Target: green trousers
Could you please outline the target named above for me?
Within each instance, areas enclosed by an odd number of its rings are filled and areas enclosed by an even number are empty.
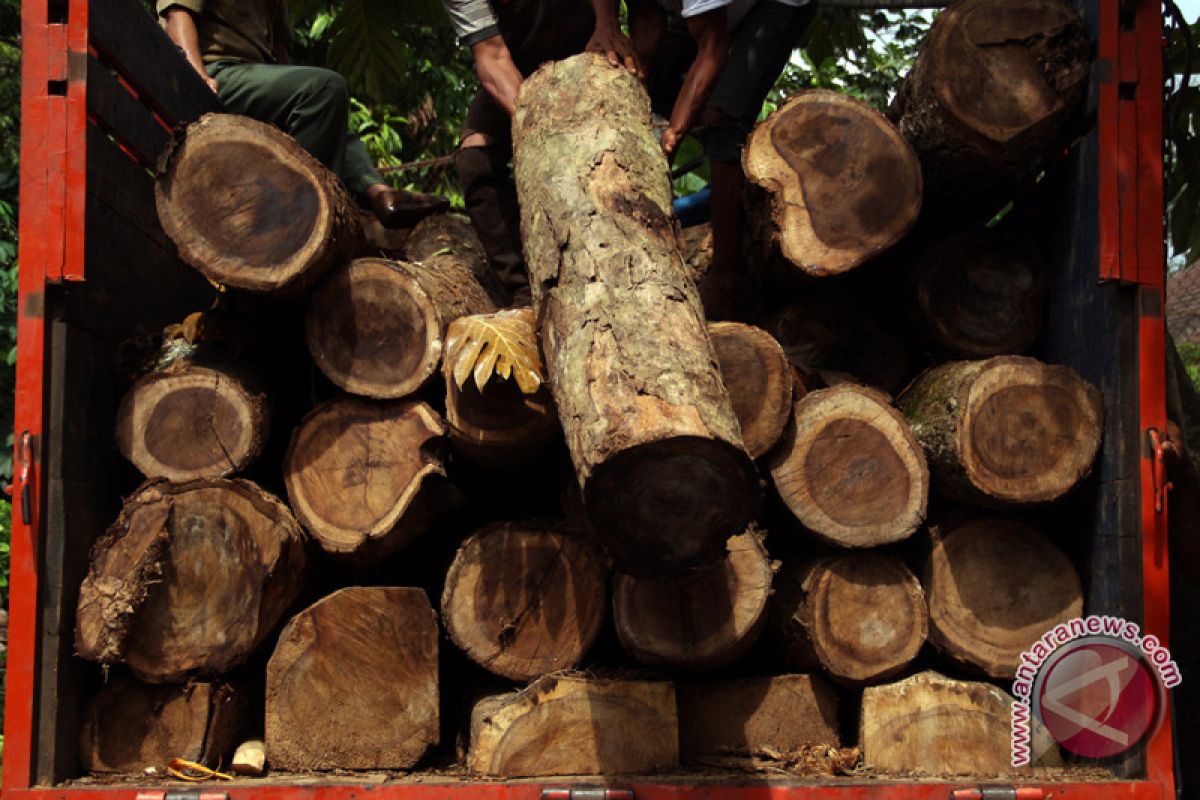
[[[360,139],[348,130],[349,90],[343,77],[334,71],[315,67],[249,63],[224,61],[208,65],[206,70],[218,83],[218,95],[226,110],[273,124],[289,134],[304,148],[342,178],[351,193],[361,198],[368,186],[385,182],[376,169]]]

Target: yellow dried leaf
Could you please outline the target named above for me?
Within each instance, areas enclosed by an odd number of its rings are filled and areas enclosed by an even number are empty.
[[[471,375],[481,392],[494,373],[505,379],[514,378],[521,392],[525,394],[534,394],[545,380],[531,309],[503,310],[494,314],[462,317],[449,325],[445,358],[449,373],[460,390]]]

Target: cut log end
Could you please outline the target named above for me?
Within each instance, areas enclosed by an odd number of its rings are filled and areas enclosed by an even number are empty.
[[[932,643],[943,653],[995,679],[1013,679],[1021,662],[1020,656],[1048,631],[1083,614],[1083,591],[1081,581],[1069,559],[1046,538],[1017,520],[1001,517],[983,517],[934,526],[932,550],[926,565],[924,582],[928,593]]]
[[[336,592],[297,615],[285,627],[268,665],[265,721],[267,754],[273,767],[292,770],[365,769],[406,769],[414,766],[439,737],[438,630],[435,615],[424,592],[419,589],[353,587]]]
[[[296,291],[308,285],[334,264],[352,257],[360,250],[363,234],[353,203],[339,180],[293,140],[274,127],[240,115],[209,114],[186,128],[184,136],[165,152],[160,166],[156,193],[159,217],[164,229],[177,246],[182,259],[216,282],[254,291]],[[253,165],[253,180],[247,180],[247,165]]]
[[[117,414],[116,439],[120,452],[148,478],[162,477],[177,481],[228,476],[243,469],[255,460],[262,451],[269,425],[266,397],[261,391],[224,370],[201,366],[188,366],[167,372],[150,374],[138,380],[124,396]]]
[[[641,578],[619,573],[614,580],[613,615],[618,635],[625,650],[643,664],[703,670],[726,666],[747,652],[762,631],[773,574],[773,568],[758,533],[747,533],[730,538],[725,560],[691,576],[677,579]]]
[[[718,322],[709,325],[709,334],[719,361],[723,381],[729,393],[747,451],[752,458],[756,459],[766,454],[780,438],[792,411],[794,378],[789,362],[779,343],[764,330],[740,323]]]
[[[816,276],[835,275],[851,270],[899,240],[915,222],[921,206],[921,167],[913,150],[888,120],[865,104],[829,90],[802,91],[753,130],[742,157],[747,179],[772,192],[772,211],[783,256],[803,272]]]
[[[442,599],[442,616],[450,638],[478,664],[503,677],[522,681],[577,666],[597,636],[605,615],[606,571],[598,553],[584,540],[558,526],[534,523],[505,523],[487,527],[470,537],[460,548],[448,574]]]
[[[327,552],[364,559],[385,557],[421,535],[435,519],[445,475],[438,444],[445,433],[444,422],[424,403],[412,401],[377,403],[357,398],[344,397],[322,405],[309,414],[295,432],[285,460],[284,476],[290,501],[302,523]]]
[[[729,532],[742,530],[758,508],[759,482],[752,463],[744,451],[720,440],[697,437],[677,437],[636,445],[599,464],[585,487],[585,503],[588,514],[621,572],[658,575],[664,571],[679,572],[720,559]]]
[[[772,475],[781,498],[805,527],[833,544],[845,547],[868,547],[898,541],[911,535],[924,520],[930,479],[925,459],[904,418],[889,405],[886,397],[868,388],[847,384],[810,393],[796,404],[793,421],[772,458]]]

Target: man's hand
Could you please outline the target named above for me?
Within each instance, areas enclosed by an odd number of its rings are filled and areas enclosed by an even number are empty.
[[[663,132],[660,143],[663,150],[669,162],[671,160],[680,142],[686,134],[686,130],[682,130],[670,124]]]
[[[219,94],[218,87],[218,83],[216,79],[209,76],[208,76],[206,72],[200,74],[206,84],[214,94]]]
[[[616,27],[615,23],[611,26],[606,24],[602,25],[598,19],[596,28],[585,48],[586,52],[599,53],[605,55],[612,66],[623,66],[636,77],[643,80],[646,75],[644,68],[629,39]]]

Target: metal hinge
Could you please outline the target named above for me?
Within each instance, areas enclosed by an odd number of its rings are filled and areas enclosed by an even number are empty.
[[[633,789],[624,788],[596,787],[580,786],[580,787],[543,788],[541,796],[541,800],[635,800],[635,793]]]
[[[136,796],[136,800],[229,800],[228,792],[217,790],[194,788],[180,788],[167,790],[149,791],[139,791]]]
[[[1045,800],[1050,796],[1046,789],[1034,787],[990,786],[982,786],[971,788],[957,789],[950,792],[950,800]]]

